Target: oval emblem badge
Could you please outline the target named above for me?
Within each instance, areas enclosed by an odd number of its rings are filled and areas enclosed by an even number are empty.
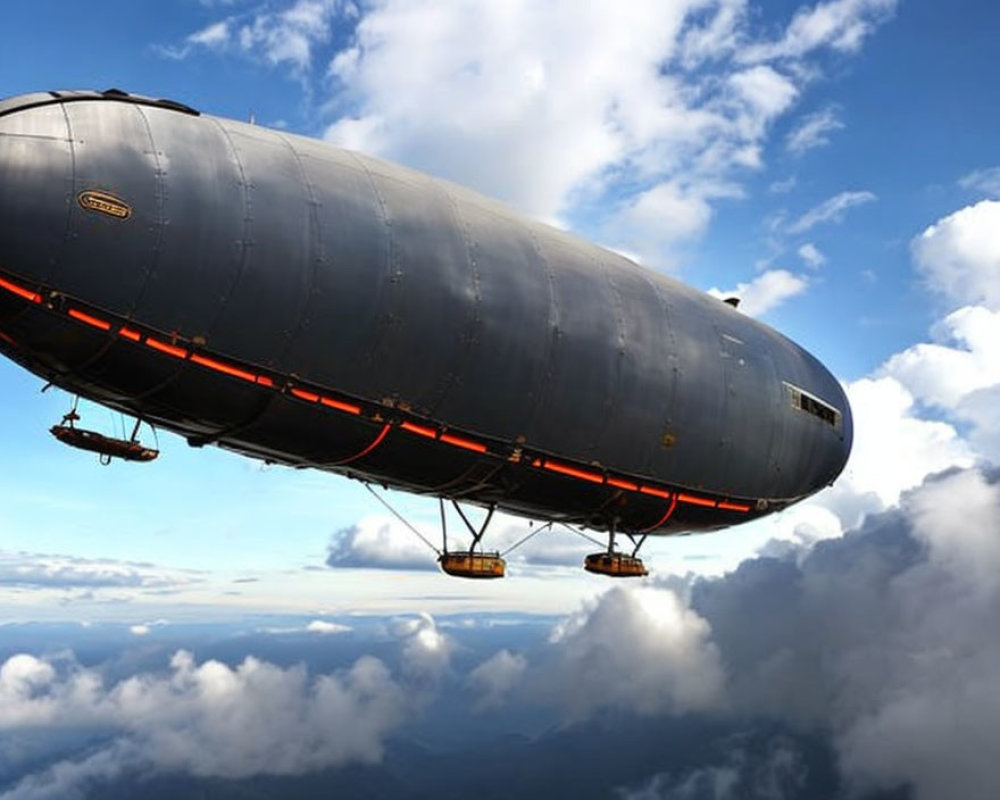
[[[107,192],[92,190],[85,190],[78,195],[79,205],[86,210],[94,211],[122,220],[128,219],[132,213],[131,207],[122,200]]]

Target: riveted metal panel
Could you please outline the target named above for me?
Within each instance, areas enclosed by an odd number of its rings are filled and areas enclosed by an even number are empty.
[[[0,266],[40,281],[49,278],[61,255],[66,238],[68,221],[73,199],[73,161],[64,112],[61,106],[44,106],[0,117]]]
[[[434,414],[452,424],[515,441],[527,433],[527,422],[543,388],[552,339],[551,292],[547,269],[532,229],[511,219],[509,214],[464,192],[455,191],[453,201],[469,246],[470,270],[473,282],[466,322],[460,333],[461,347],[447,367],[447,387]]]
[[[226,134],[249,190],[246,200],[240,267],[230,287],[220,300],[216,319],[209,324],[206,339],[211,348],[278,369],[283,369],[282,359],[301,321],[311,287],[312,276],[309,193],[290,145],[278,133],[247,125],[225,124]]]
[[[216,124],[155,108],[142,108],[142,112],[149,121],[161,189],[158,203],[163,222],[149,276],[133,306],[133,315],[147,324],[165,331],[183,331],[189,336],[206,338],[234,283],[242,261],[242,242],[248,209],[249,188],[223,129]],[[198,153],[197,158],[184,157],[189,153]]]
[[[389,289],[382,304],[377,334],[367,355],[368,369],[377,380],[376,394],[427,414],[446,387],[448,368],[464,346],[461,338],[477,300],[468,244],[462,236],[449,200],[441,186],[425,177],[371,159],[365,166],[386,211],[386,225],[392,266]]]
[[[51,280],[68,294],[93,297],[100,306],[116,314],[129,314],[153,268],[162,226],[162,184],[157,168],[157,158],[148,124],[139,107],[129,104],[80,101],[64,105],[74,154],[74,196],[79,200],[71,205],[70,236]],[[81,206],[80,199],[84,192],[106,192],[128,206],[132,214],[124,219]]]

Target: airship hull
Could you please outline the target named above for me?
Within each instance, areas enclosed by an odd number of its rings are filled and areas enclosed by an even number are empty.
[[[812,355],[768,327],[681,283],[459,187],[392,164],[286,133],[193,113],[182,107],[119,94],[51,93],[0,103],[0,278],[22,291],[0,291],[0,349],[47,380],[180,433],[194,444],[216,444],[279,463],[326,469],[415,491],[470,500],[534,517],[657,532],[712,529],[774,510],[830,484],[842,468],[851,445],[851,413],[839,384]]]

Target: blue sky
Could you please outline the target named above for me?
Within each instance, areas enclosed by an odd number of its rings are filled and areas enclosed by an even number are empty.
[[[506,200],[532,214],[629,253],[704,290],[743,291],[745,308],[808,347],[849,384],[879,373],[889,358],[929,339],[929,329],[960,304],[930,267],[918,270],[913,241],[930,226],[997,193],[997,91],[988,79],[1000,13],[989,3],[965,3],[960,14],[923,1],[855,0],[821,4],[724,2],[638,3],[627,12],[554,3],[438,7],[417,3],[189,1],[157,4],[42,2],[8,8],[0,70],[3,95],[60,87],[119,87],[338,142],[432,171]],[[590,546],[567,535],[533,543],[520,566],[522,588],[469,591],[421,570],[380,573],[408,587],[402,596],[366,571],[325,568],[333,535],[346,530],[349,563],[364,564],[381,529],[398,564],[422,559],[420,548],[359,486],[331,476],[269,468],[215,450],[195,451],[166,433],[156,465],[98,467],[88,456],[64,450],[45,433],[71,401],[56,391],[39,395],[39,381],[5,362],[0,368],[4,400],[0,523],[9,570],[45,575],[122,570],[108,586],[32,583],[0,591],[14,616],[169,616],[196,610],[406,609],[411,597],[430,596],[492,609],[559,611],[604,589],[569,569]],[[715,572],[733,567],[773,536],[788,536],[806,519],[824,532],[856,522],[842,508],[859,506],[836,498],[825,505],[715,536],[653,543],[652,562],[669,571]],[[905,409],[932,444],[909,436],[918,461],[899,453],[914,473],[874,488],[859,479],[840,495],[877,494],[882,508],[936,467],[976,460],[975,447],[962,449],[974,420],[931,402],[903,380],[913,404]],[[401,497],[400,506],[431,532],[437,512],[433,503]],[[88,422],[105,429],[123,423],[102,409],[88,409]],[[527,529],[509,519],[500,541],[510,543]],[[898,393],[865,401],[887,409],[901,403]],[[948,442],[935,437],[935,423],[949,426]],[[891,469],[864,463],[866,476]]]
[[[994,797],[1000,766],[990,735],[1000,724],[996,671],[1000,650],[1000,194],[1000,90],[997,86],[1000,5],[972,0],[824,0],[813,2],[734,0],[364,0],[186,0],[87,4],[41,0],[4,7],[0,44],[0,94],[112,86],[354,147],[473,187],[708,291],[743,296],[742,309],[791,336],[827,363],[847,388],[856,420],[855,452],[837,485],[778,515],[712,535],[651,541],[644,551],[653,576],[625,586],[584,574],[579,563],[594,546],[565,533],[537,537],[512,556],[508,580],[472,585],[440,576],[428,551],[356,483],[327,474],[270,467],[160,433],[161,458],[152,465],[99,467],[94,457],[63,448],[46,433],[72,401],[7,361],[0,369],[0,800],[87,796],[89,789],[141,787],[174,797],[193,787],[167,781],[179,775],[240,796],[244,782],[271,775],[274,796],[315,796],[317,770],[341,788],[349,765],[360,784],[407,772],[407,746],[441,752],[465,745],[463,764],[476,764],[481,740],[505,735],[526,776],[591,752],[631,765],[590,790],[635,799],[694,797]],[[432,500],[396,495],[392,501],[433,538],[438,513]],[[503,548],[529,532],[526,521],[505,517],[496,524],[494,543]],[[86,405],[86,424],[108,431],[123,423],[106,410]],[[672,746],[640,756],[635,730]]]

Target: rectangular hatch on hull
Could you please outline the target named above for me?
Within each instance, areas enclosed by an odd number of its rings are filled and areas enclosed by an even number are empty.
[[[829,425],[835,429],[840,431],[841,423],[841,412],[815,396],[796,386],[783,381],[784,386],[789,396],[792,407],[809,414]]]

